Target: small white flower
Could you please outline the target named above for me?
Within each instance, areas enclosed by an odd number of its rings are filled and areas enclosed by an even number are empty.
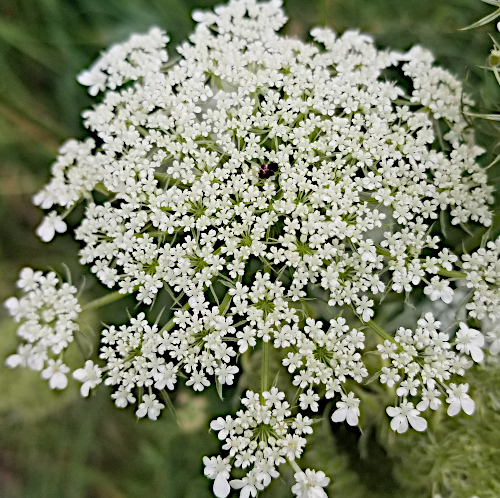
[[[4,302],[4,306],[12,317],[17,320],[16,316],[17,317],[20,310],[20,305],[21,307],[19,300],[15,297],[10,297]]]
[[[495,332],[488,332],[486,336],[486,338],[490,343],[489,348],[489,352],[490,354],[495,356],[499,354],[500,352],[500,336],[497,331],[493,331]]]
[[[318,401],[320,400],[320,396],[311,389],[307,389],[309,390],[305,393],[301,394],[299,397],[299,405],[302,410],[307,410],[309,407],[312,411],[317,412],[319,407]]]
[[[354,396],[354,392],[350,392],[347,396],[342,393],[341,397],[342,399],[336,403],[337,409],[332,415],[332,422],[343,422],[345,419],[350,426],[355,426],[358,424],[360,412],[359,408],[360,400]]]
[[[228,480],[230,476],[230,471],[231,467],[227,458],[223,460],[221,456],[211,457],[203,456],[204,470],[204,474],[209,478],[214,480],[213,490],[214,494],[217,498],[224,498],[228,496],[231,490]]]
[[[27,365],[27,359],[21,355],[16,353],[11,355],[7,357],[5,361],[5,365],[9,368],[24,367]]]
[[[480,331],[470,328],[465,323],[461,322],[459,323],[460,328],[457,332],[455,341],[457,350],[462,352],[471,356],[476,363],[481,363],[484,358],[484,353],[482,349],[484,345],[485,341],[484,337]]]
[[[110,396],[115,400],[115,405],[119,408],[124,408],[130,404],[135,403],[136,399],[129,390],[122,386]]]
[[[292,486],[291,491],[299,498],[326,498],[328,496],[323,488],[328,486],[330,479],[321,471],[315,471],[307,468],[304,472],[298,472],[294,474],[294,476],[296,483]]]
[[[382,367],[381,372],[380,379],[381,383],[385,384],[389,387],[393,387],[401,378],[400,374],[399,374],[397,369],[394,368]]]
[[[152,395],[145,394],[143,397],[142,403],[140,403],[137,411],[136,412],[136,416],[141,419],[147,415],[149,419],[153,420],[157,419],[161,411],[165,406],[165,405],[156,400],[156,395],[152,394]]]
[[[202,391],[211,384],[210,382],[203,373],[195,370],[191,373],[190,377],[186,383],[187,387],[192,385],[195,391]]]
[[[56,232],[59,233],[63,233],[66,231],[67,227],[66,223],[62,219],[55,211],[53,211],[43,219],[41,224],[36,228],[36,233],[44,242],[48,242],[52,240]]]
[[[446,401],[449,405],[447,412],[449,416],[455,416],[460,412],[461,408],[466,414],[471,415],[475,412],[475,403],[470,397],[467,393],[469,388],[469,384],[461,384],[457,385],[452,382],[447,390],[448,397]]]
[[[302,416],[299,412],[296,417],[291,426],[299,434],[312,434],[313,432],[311,425],[313,422],[313,420],[306,416]]]
[[[406,396],[410,394],[413,396],[417,395],[418,389],[419,384],[420,386],[420,381],[417,379],[407,379],[402,381],[399,387],[397,388],[396,393],[399,396]]]
[[[53,361],[51,358],[48,362],[47,368],[43,370],[41,374],[43,378],[49,380],[49,388],[54,389],[62,390],[67,387],[68,381],[66,374],[71,370],[66,365],[62,363],[62,360]]]
[[[435,389],[428,389],[424,387],[422,390],[422,401],[419,402],[416,407],[420,412],[425,411],[429,406],[433,410],[437,410],[442,403],[440,398],[441,394],[439,390]]]
[[[420,432],[425,431],[427,427],[427,422],[424,418],[420,417],[420,411],[414,408],[413,403],[403,400],[399,407],[387,407],[386,412],[392,419],[390,425],[392,430],[398,433],[403,433],[407,431],[408,427],[408,423],[416,430]]]
[[[369,300],[366,296],[362,296],[357,302],[356,311],[360,316],[361,314],[363,322],[368,322],[374,315],[373,304],[374,306],[374,301],[370,299]]]
[[[20,288],[27,292],[32,290],[39,286],[42,276],[42,271],[35,271],[31,268],[27,267],[22,269],[19,274],[19,278],[15,285]]]
[[[81,85],[90,87],[87,92],[92,96],[95,96],[101,91],[105,90],[107,78],[106,74],[97,68],[83,71],[77,76],[77,80]]]
[[[90,389],[92,389],[102,382],[101,375],[101,370],[99,366],[94,364],[92,360],[87,360],[84,367],[79,369],[75,370],[72,375],[74,379],[83,383],[80,389],[81,395],[86,398],[89,394]]]
[[[221,440],[225,440],[229,433],[235,426],[235,422],[231,416],[227,416],[226,419],[220,417],[210,422],[210,428],[218,432],[218,438]]]
[[[449,304],[453,301],[454,291],[449,286],[449,281],[445,280],[441,280],[438,276],[434,276],[431,280],[429,285],[424,288],[424,294],[428,295],[432,302],[440,299],[447,304]]]
[[[247,473],[248,474],[241,479],[230,480],[231,487],[235,489],[240,489],[240,498],[256,497],[259,491],[263,490],[265,486],[262,481],[258,476],[258,471],[255,469],[253,469]]]

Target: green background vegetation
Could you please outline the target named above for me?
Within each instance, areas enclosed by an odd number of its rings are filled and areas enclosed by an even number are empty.
[[[193,8],[210,7],[219,2],[200,0],[0,0],[0,303],[12,294],[18,270],[26,265],[63,271],[63,262],[67,264],[77,284],[84,273],[77,265],[77,244],[67,235],[45,246],[33,235],[42,213],[31,205],[30,198],[48,178],[50,165],[60,143],[69,137],[84,137],[79,115],[92,102],[74,76],[94,60],[100,50],[157,24],[171,35],[170,51],[194,28],[189,14]],[[222,409],[214,392],[194,398],[188,390],[181,389],[176,398],[177,420],[166,411],[159,422],[136,421],[131,409],[124,412],[114,408],[105,387],[89,400],[80,400],[74,384],[64,393],[51,393],[37,374],[31,372],[8,371],[0,359],[0,497],[156,497],[181,498],[209,496],[209,482],[202,477],[201,455],[217,452],[216,436],[207,432],[209,419],[216,413],[235,409],[228,400]],[[366,409],[365,418],[373,417],[372,429],[363,434],[343,427],[318,426],[305,463],[323,469],[333,477],[329,492],[332,497],[426,497],[439,490],[445,496],[500,497],[500,413],[500,369],[492,365],[476,375],[478,415],[445,421],[427,435],[410,434],[397,437],[387,431],[380,414],[380,403]],[[327,25],[340,32],[353,27],[372,34],[379,45],[404,50],[417,43],[432,49],[439,63],[463,79],[466,89],[476,97],[479,112],[498,112],[498,89],[491,74],[478,66],[484,65],[491,45],[492,26],[464,32],[458,30],[490,12],[492,7],[475,0],[288,0],[285,5],[290,20],[284,32],[304,38],[313,25]],[[478,141],[490,151],[484,157],[485,165],[495,156],[497,131],[492,124],[477,122]],[[3,314],[0,320],[0,357],[4,357],[15,349],[14,325]],[[118,322],[126,317],[123,304],[107,307],[105,320]],[[266,496],[290,496],[289,486],[277,481]],[[89,327],[98,328],[99,321],[90,319]],[[86,285],[96,285],[89,276]],[[385,427],[375,434],[377,424]],[[292,477],[284,472],[283,482]]]

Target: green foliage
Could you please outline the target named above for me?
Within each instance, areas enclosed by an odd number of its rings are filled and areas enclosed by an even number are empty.
[[[500,481],[497,476],[500,462],[500,366],[496,364],[485,367],[471,375],[470,383],[475,386],[474,396],[478,407],[477,412],[472,417],[442,418],[426,438],[416,434],[397,440],[391,449],[391,453],[398,458],[399,463],[396,468],[396,475],[408,490],[411,497],[426,497],[433,493],[440,493],[443,498],[470,498],[473,494],[480,498],[494,498],[500,496]]]
[[[89,496],[112,497],[193,498],[207,495],[210,482],[203,477],[201,470],[201,458],[204,452],[215,450],[214,438],[208,433],[205,417],[198,418],[198,424],[192,424],[192,412],[187,420],[183,419],[192,409],[206,411],[206,406],[179,407],[180,420],[185,422],[182,430],[172,418],[165,417],[156,423],[148,421],[138,424],[130,413],[124,413],[116,409],[109,400],[109,393],[103,393],[89,400],[79,400],[68,406],[63,406],[33,423],[18,420],[4,421],[0,439],[2,450],[2,479],[1,495],[9,497],[85,497]],[[190,399],[187,404],[196,402]]]

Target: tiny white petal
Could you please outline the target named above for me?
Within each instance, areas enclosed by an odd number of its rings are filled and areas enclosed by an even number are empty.
[[[214,495],[218,498],[225,498],[230,494],[231,488],[228,481],[221,471],[215,479],[213,486]]]

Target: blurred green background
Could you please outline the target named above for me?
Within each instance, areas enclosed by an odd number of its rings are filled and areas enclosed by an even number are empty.
[[[33,233],[42,216],[29,199],[49,177],[49,168],[60,143],[70,137],[84,137],[79,112],[92,104],[84,89],[78,85],[74,76],[110,44],[125,40],[131,33],[145,31],[154,24],[165,29],[171,37],[170,51],[189,34],[194,25],[189,15],[193,8],[209,8],[220,2],[203,0],[0,0],[0,286],[0,303],[12,294],[19,269],[26,265],[63,271],[64,262],[78,280],[85,273],[77,265],[77,245],[66,235],[47,245],[40,243]],[[173,498],[210,496],[209,483],[202,475],[201,455],[217,452],[216,436],[207,432],[209,419],[215,414],[230,409],[229,404],[222,408],[214,393],[195,398],[186,390],[181,390],[175,399],[178,422],[166,411],[159,422],[136,421],[132,410],[123,412],[113,407],[105,387],[89,400],[80,400],[75,386],[62,393],[52,393],[36,373],[6,370],[2,359],[15,349],[14,325],[2,314],[0,318],[0,497],[164,497]],[[428,497],[439,487],[444,496],[500,497],[500,419],[498,408],[500,371],[494,365],[479,373],[477,395],[482,402],[477,417],[448,421],[436,431],[424,436],[401,436],[363,434],[340,427],[334,435],[328,426],[318,428],[309,462],[334,476],[329,495],[341,497]],[[491,75],[479,66],[484,65],[491,46],[492,25],[470,31],[458,31],[491,11],[491,7],[477,0],[289,0],[284,4],[290,20],[285,29],[287,34],[304,38],[313,25],[327,25],[339,32],[356,28],[373,35],[378,45],[404,50],[417,43],[432,49],[439,63],[457,75],[476,99],[479,111],[498,112],[498,89]],[[486,122],[477,122],[478,141],[488,148],[485,165],[497,154],[497,129]],[[117,321],[126,315],[122,305],[107,308],[105,319]],[[266,496],[290,496],[290,488],[277,481]],[[100,325],[90,317],[89,327]],[[95,285],[90,276],[86,285]]]

